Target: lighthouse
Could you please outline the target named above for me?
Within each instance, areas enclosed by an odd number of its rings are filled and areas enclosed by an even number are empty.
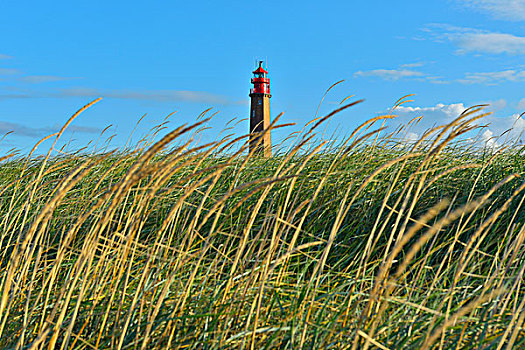
[[[250,91],[251,104],[250,113],[250,132],[252,135],[250,141],[250,151],[265,157],[271,157],[271,135],[269,129],[263,136],[262,132],[270,127],[270,100],[271,96],[270,91],[270,81],[268,77],[268,73],[263,67],[263,61],[259,61],[259,67],[253,71],[253,77],[251,80],[253,87]]]

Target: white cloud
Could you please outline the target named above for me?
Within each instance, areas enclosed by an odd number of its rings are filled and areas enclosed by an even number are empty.
[[[396,108],[395,113],[399,115],[411,115],[415,116],[415,114],[423,115],[432,117],[436,119],[442,120],[452,120],[458,116],[466,109],[463,103],[459,103],[447,105],[440,103],[433,107],[411,107],[401,106]]]
[[[493,137],[494,142],[488,145],[499,145],[507,143],[510,140],[519,140],[523,145],[525,128],[525,120],[518,114],[514,114],[505,117],[501,117],[493,115],[486,117],[481,122],[489,124],[487,129],[490,133],[490,137]],[[489,134],[484,132],[487,137]]]
[[[380,78],[384,80],[395,81],[405,79],[410,79],[414,81],[427,82],[434,84],[446,84],[450,83],[442,78],[444,77],[437,76],[433,76],[418,70],[410,69],[408,68],[414,68],[421,67],[425,65],[425,63],[418,62],[420,63],[410,63],[401,65],[398,69],[379,69],[364,71],[359,71],[354,73],[354,77],[376,77]]]
[[[415,68],[424,66],[424,63],[418,62],[414,63],[412,63],[404,64],[399,67],[403,68]]]
[[[5,121],[0,121],[0,136],[7,133],[12,131],[15,136],[38,137],[42,137],[51,134],[60,130],[61,128],[60,126],[36,127],[27,126],[22,124]],[[67,130],[68,132],[85,133],[97,133],[101,132],[101,128],[95,127],[70,125]]]
[[[401,126],[405,126],[398,136],[401,140],[412,140],[417,136],[423,135],[425,131],[436,126],[447,124],[449,123],[459,116],[466,108],[463,103],[446,104],[440,103],[432,107],[421,107],[399,106],[392,112],[398,117],[389,121],[389,130],[394,130]]]
[[[466,108],[463,103],[447,104],[440,103],[432,107],[412,107],[400,106],[393,112],[399,117],[390,121],[390,129],[393,130],[401,125],[405,126],[412,122],[406,129],[403,129],[399,136],[404,141],[410,141],[414,139],[416,135],[421,135],[426,131],[433,127],[447,124],[451,122],[463,113]],[[504,117],[489,115],[476,122],[479,125],[487,125],[478,135],[478,140],[488,147],[494,148],[513,140],[525,139],[525,120],[519,117],[519,113]],[[505,104],[504,100],[498,100],[493,103],[493,107],[488,107],[485,111],[496,111]],[[419,121],[413,121],[416,117],[422,117]]]
[[[466,84],[482,84],[495,85],[495,84],[507,81],[508,82],[516,82],[525,81],[525,71],[509,70],[504,70],[506,71],[488,72],[466,73],[464,78],[458,80],[458,82]]]
[[[435,106],[431,107],[414,107],[400,106],[395,109],[394,114],[399,116],[398,120],[409,120],[418,116],[424,116],[428,121],[427,125],[432,124],[437,124],[438,125],[450,122],[459,116],[467,109],[464,103],[447,104],[439,103]],[[485,107],[487,111],[496,112],[501,110],[506,107],[507,103],[504,99],[498,99],[500,100],[486,102],[487,107]],[[525,121],[524,126],[525,128]]]
[[[460,2],[467,6],[481,10],[497,18],[506,20],[519,21],[525,20],[525,0],[460,0]]]
[[[450,81],[444,80],[444,78],[440,76],[428,76],[423,79],[433,84],[450,84]]]
[[[422,30],[427,33],[437,42],[444,42],[448,41],[452,43],[458,48],[457,53],[460,54],[474,53],[497,54],[520,55],[525,54],[525,37],[506,33],[502,33],[476,29],[472,28],[460,27],[443,24],[431,24]]]
[[[41,83],[52,82],[68,80],[74,79],[78,79],[79,78],[70,77],[66,77],[47,75],[27,75],[29,76],[24,76],[19,78],[21,81],[29,83],[36,83],[34,84]]]
[[[3,94],[0,90],[0,100],[15,99],[46,98],[90,97],[88,98],[101,97],[120,99],[145,100],[164,102],[187,102],[213,104],[225,105],[230,104],[243,104],[244,102],[233,101],[222,95],[201,91],[167,90],[130,90],[122,89],[102,90],[91,88],[78,87],[76,88],[70,88],[44,91],[25,89],[18,89],[14,91],[9,90]]]
[[[421,72],[416,71],[407,69],[376,69],[378,70],[362,71],[355,72],[353,76],[360,77],[378,77],[387,80],[391,80],[395,81],[403,78],[407,78],[422,77],[424,74]]]
[[[525,110],[525,98],[522,98],[518,103],[517,108],[520,110]]]
[[[420,138],[420,135],[416,134],[418,133],[411,132],[407,132],[404,136],[402,141],[405,143],[413,143],[417,142]]]
[[[0,59],[10,59],[14,57],[4,54],[0,54]]]
[[[457,34],[453,40],[459,48],[459,53],[468,53],[475,52],[497,54],[502,54],[504,53],[512,55],[517,54],[525,54],[525,37],[517,36],[511,34],[499,33],[465,33],[463,34]]]
[[[149,100],[165,102],[192,102],[199,103],[222,104],[232,103],[227,98],[221,95],[200,91],[168,90],[128,90],[124,89],[120,90],[100,90],[88,88],[71,88],[69,89],[61,89],[59,95],[60,96],[67,96],[92,97],[101,96],[111,98],[141,100]]]
[[[495,148],[499,147],[499,143],[497,142],[493,132],[489,129],[485,129],[481,134],[481,140],[484,144],[486,147],[495,149]]]
[[[19,70],[11,68],[0,68],[0,75],[13,75],[21,73]]]
[[[489,110],[493,112],[497,112],[503,110],[507,105],[507,101],[504,99],[497,99],[499,100],[489,101],[485,103],[488,104],[489,104]]]

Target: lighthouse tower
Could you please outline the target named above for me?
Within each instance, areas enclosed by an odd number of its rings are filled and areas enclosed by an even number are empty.
[[[266,157],[271,157],[271,136],[269,131],[262,135],[263,131],[269,128],[270,124],[270,100],[271,96],[270,91],[270,81],[267,76],[268,72],[262,67],[263,61],[259,61],[259,67],[253,72],[254,76],[251,80],[253,87],[250,91],[251,104],[250,115],[250,132],[252,135],[250,141],[250,151]]]

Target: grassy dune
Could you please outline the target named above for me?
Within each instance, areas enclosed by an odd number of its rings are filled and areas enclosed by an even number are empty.
[[[496,153],[467,145],[460,137],[471,129],[483,112],[482,107],[468,110],[449,125],[433,129],[416,145],[403,145],[396,141],[403,133],[377,133],[388,116],[372,119],[338,144],[327,147],[317,133],[331,117],[317,119],[291,138],[293,145],[267,160],[246,152],[246,138],[226,139],[198,147],[191,143],[207,120],[178,128],[154,144],[119,153],[75,154],[7,159],[0,168],[1,243],[0,258],[0,348],[42,348],[57,349],[244,348],[313,348],[356,349],[379,348],[489,348],[498,349],[525,346],[525,287],[522,282],[525,263],[523,256],[525,238],[524,181],[525,162],[519,149],[509,148]]]

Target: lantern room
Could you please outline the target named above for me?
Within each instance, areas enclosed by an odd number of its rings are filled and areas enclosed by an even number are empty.
[[[270,95],[270,80],[267,76],[268,73],[262,66],[263,61],[259,61],[259,67],[255,70],[253,72],[254,77],[251,79],[251,83],[255,86],[250,90],[250,94],[265,94]]]

